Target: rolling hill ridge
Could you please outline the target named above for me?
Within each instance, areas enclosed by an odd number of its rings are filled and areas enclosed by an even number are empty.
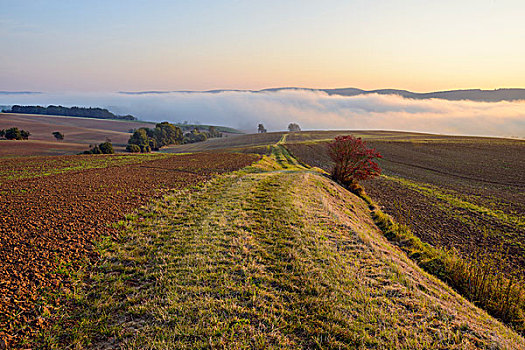
[[[253,93],[274,92],[293,90],[303,90],[317,92],[323,92],[330,95],[347,96],[354,96],[370,94],[391,95],[398,95],[405,98],[416,99],[441,99],[454,101],[467,100],[485,102],[514,101],[521,100],[525,100],[525,89],[517,88],[509,88],[489,90],[475,89],[451,90],[422,93],[412,92],[407,90],[391,89],[364,90],[356,88],[312,89],[314,88],[292,87],[280,87],[278,88],[271,88],[259,90],[223,89],[200,91],[183,90],[177,91],[142,91],[132,92],[120,91],[121,94],[139,95],[148,94],[181,93],[211,93],[234,92],[249,92]]]

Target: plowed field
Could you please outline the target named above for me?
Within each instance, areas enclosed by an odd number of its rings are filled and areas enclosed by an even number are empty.
[[[202,153],[176,156],[167,156],[154,160],[144,158],[142,163],[128,164],[124,162],[109,163],[98,168],[77,170],[74,166],[63,166],[74,163],[75,157],[34,157],[0,160],[0,169],[4,170],[0,178],[0,348],[14,344],[21,335],[29,336],[48,323],[49,315],[53,313],[52,305],[42,306],[42,294],[54,291],[63,291],[69,287],[63,272],[67,269],[76,269],[85,258],[92,261],[98,257],[93,243],[103,237],[111,237],[116,232],[110,225],[131,212],[153,197],[162,193],[159,189],[177,189],[187,187],[208,180],[215,174],[236,170],[252,163],[259,156],[238,154],[210,154]],[[59,169],[58,173],[50,172],[49,165],[53,160],[57,165],[53,169]],[[94,156],[101,162],[109,156]]]
[[[366,191],[382,208],[399,222],[409,225],[414,233],[424,241],[440,247],[457,249],[462,255],[472,256],[476,259],[481,255],[493,262],[499,270],[524,275],[525,268],[525,142],[517,140],[400,133],[398,137],[379,132],[359,133],[355,133],[369,141],[369,145],[375,148],[385,157],[379,161],[385,176],[364,183]],[[330,171],[332,163],[328,154],[325,138],[332,135],[326,132],[310,133],[291,133],[286,140],[290,142],[286,146],[292,154],[305,163]]]

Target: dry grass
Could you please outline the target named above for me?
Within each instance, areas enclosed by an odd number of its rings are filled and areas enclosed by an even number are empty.
[[[525,348],[524,340],[485,313],[466,301],[441,282],[422,271],[399,250],[388,243],[372,220],[366,203],[318,173],[304,168],[283,151],[282,146],[275,146],[270,157],[264,157],[260,163],[243,171],[220,177],[200,187],[171,193],[120,223],[121,237],[118,242],[106,240],[99,247],[104,260],[85,276],[77,276],[78,286],[71,295],[74,313],[66,314],[52,335],[44,335],[41,340],[47,347],[98,348],[119,346],[134,349],[209,348],[289,348],[331,348],[335,349],[378,348],[406,349]]]

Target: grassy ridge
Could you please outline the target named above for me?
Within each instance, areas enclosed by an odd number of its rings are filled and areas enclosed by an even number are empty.
[[[495,263],[482,256],[477,259],[470,257],[466,259],[454,252],[436,248],[422,241],[413,234],[408,226],[396,223],[387,215],[380,211],[368,197],[362,195],[374,209],[373,214],[374,221],[383,231],[388,239],[394,242],[426,271],[436,276],[453,287],[465,297],[505,322],[522,334],[525,332],[525,291],[521,279],[513,275],[509,276],[499,273]]]
[[[521,338],[464,300],[440,282],[424,273],[385,240],[370,219],[367,204],[317,173],[306,169],[291,158],[280,146],[276,146],[270,156],[244,171],[220,177],[200,187],[171,193],[120,223],[121,238],[118,242],[106,240],[99,247],[104,258],[98,267],[85,276],[77,276],[78,286],[71,292],[70,299],[75,306],[73,314],[66,314],[52,334],[43,339],[48,347],[60,348],[65,344],[79,348],[87,346],[160,349],[177,348],[348,348],[404,348],[408,349],[457,348],[524,348],[525,344]]]
[[[374,139],[375,146],[382,146],[388,157],[382,164],[388,175],[365,184],[367,191],[398,223],[380,211],[375,212],[376,223],[383,229],[387,237],[429,272],[450,284],[464,296],[521,332],[525,331],[525,293],[523,275],[523,238],[524,226],[520,187],[523,183],[520,171],[523,167],[520,160],[512,161],[515,157],[523,152],[523,142],[499,139],[452,137],[430,139],[401,139],[384,143]],[[298,134],[291,135],[287,138],[296,142],[286,145],[293,154],[306,162],[329,169],[332,163],[326,152],[324,142],[318,142],[307,134],[305,138]]]

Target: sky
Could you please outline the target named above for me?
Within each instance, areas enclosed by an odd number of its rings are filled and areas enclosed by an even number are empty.
[[[468,88],[490,89],[508,87],[524,87],[525,69],[525,2],[516,0],[445,0],[437,1],[405,0],[326,0],[322,1],[300,0],[188,0],[184,1],[108,0],[73,1],[61,0],[0,0],[0,91],[87,92],[94,93],[105,92],[159,90],[257,89],[273,87],[292,86],[319,88],[354,87],[365,89],[395,88],[421,92]]]

